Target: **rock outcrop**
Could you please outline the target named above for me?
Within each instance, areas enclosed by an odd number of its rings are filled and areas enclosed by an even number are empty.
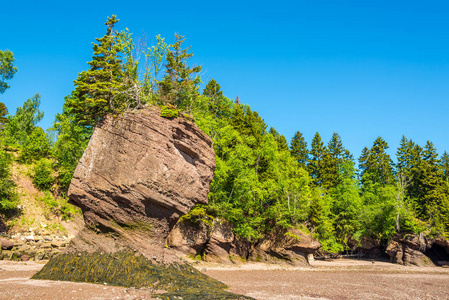
[[[148,256],[155,247],[163,248],[167,236],[179,217],[186,213],[196,204],[207,204],[207,197],[215,166],[215,157],[211,144],[211,139],[206,135],[191,121],[184,118],[168,119],[161,117],[158,109],[154,108],[125,114],[116,117],[109,115],[98,124],[77,167],[68,192],[70,202],[81,208],[87,228],[73,242],[75,248],[94,251],[98,247],[102,250],[113,252],[104,240],[97,242],[92,229],[104,234],[111,233],[127,240],[125,244]],[[88,249],[90,245],[94,245],[92,249]]]
[[[315,239],[301,231],[295,228],[287,230],[279,228],[275,228],[261,243],[255,245],[252,251],[251,251],[249,259],[254,261],[277,262],[281,259],[286,261],[291,264],[296,265],[307,265],[308,261],[307,258],[321,247],[321,244]]]
[[[390,256],[390,262],[406,265],[425,266],[433,266],[434,264],[430,258],[425,254],[432,246],[432,241],[428,239],[423,235],[408,234],[404,235],[400,234],[396,234],[393,238],[388,245],[386,249],[386,253]]]
[[[308,265],[308,256],[318,250],[321,246],[319,242],[301,231],[293,228],[289,230],[279,228],[275,228],[272,232],[263,239],[255,242],[251,242],[237,237],[233,234],[231,225],[223,220],[215,220],[214,224],[211,226],[201,222],[195,223],[183,220],[178,222],[169,235],[167,239],[167,245],[181,252],[194,256],[200,255],[206,261],[229,264],[245,261],[257,261],[271,263],[278,263],[283,262],[295,265]]]

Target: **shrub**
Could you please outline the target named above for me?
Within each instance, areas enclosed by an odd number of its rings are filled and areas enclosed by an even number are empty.
[[[161,107],[161,116],[167,118],[175,118],[179,116],[179,111],[172,105],[168,104]]]
[[[34,174],[33,179],[33,183],[38,189],[42,191],[49,190],[53,184],[54,180],[52,176],[53,171],[52,170],[50,163],[44,160],[41,160],[34,166],[33,170]]]
[[[15,183],[11,180],[9,171],[10,157],[3,149],[0,153],[0,213],[6,213],[12,210],[16,209],[19,201],[15,189]]]
[[[45,157],[49,155],[51,146],[49,139],[47,135],[42,128],[36,127],[32,132],[28,138],[23,146],[22,154],[21,155],[20,160],[27,163],[35,161]]]

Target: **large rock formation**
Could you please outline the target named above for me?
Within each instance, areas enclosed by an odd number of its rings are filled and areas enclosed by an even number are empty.
[[[74,247],[88,250],[88,245],[107,251],[110,243],[103,239],[105,234],[96,237],[91,229],[104,233],[111,233],[127,240],[125,244],[136,248],[145,254],[142,248],[148,248],[147,254],[155,247],[162,247],[169,232],[180,216],[186,213],[196,204],[201,203],[206,204],[210,184],[215,166],[215,158],[210,139],[191,121],[184,118],[168,119],[161,117],[158,108],[127,113],[116,117],[109,115],[97,126],[77,167],[68,194],[71,202],[82,209],[85,222],[88,228],[73,241]],[[135,236],[140,232],[147,232],[143,235]]]

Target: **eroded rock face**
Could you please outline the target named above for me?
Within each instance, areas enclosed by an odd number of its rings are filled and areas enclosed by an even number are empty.
[[[259,244],[255,245],[250,254],[250,259],[255,261],[276,262],[276,259],[282,259],[294,265],[307,265],[308,263],[307,258],[309,254],[312,254],[322,246],[317,240],[297,229],[293,228],[286,230],[280,228],[276,228]]]
[[[431,248],[432,244],[425,236],[421,235],[408,234],[404,235],[398,234],[392,238],[394,239],[387,245],[386,252],[390,257],[391,262],[405,265],[426,266],[433,266],[434,264],[430,258],[425,255],[426,251]]]
[[[185,214],[197,203],[207,204],[207,196],[215,165],[215,158],[210,139],[192,122],[183,118],[170,119],[162,118],[158,109],[126,113],[116,117],[109,115],[97,126],[75,171],[68,193],[71,203],[81,208],[87,226],[104,232],[113,231],[129,236],[133,234],[126,230],[141,227],[149,231],[151,238],[160,242],[166,238],[170,229],[181,215]],[[90,234],[85,234],[86,238],[90,238]]]
[[[297,229],[284,230],[280,228],[276,228],[267,236],[264,239],[253,242],[240,238],[234,235],[232,229],[232,225],[224,220],[216,219],[212,226],[201,222],[197,224],[182,220],[176,224],[167,239],[167,245],[174,249],[186,254],[197,255],[201,255],[205,261],[229,264],[234,263],[240,263],[248,260],[253,261],[260,261],[270,263],[278,263],[282,262],[295,265],[308,265],[308,255],[316,252],[321,246],[317,240]]]

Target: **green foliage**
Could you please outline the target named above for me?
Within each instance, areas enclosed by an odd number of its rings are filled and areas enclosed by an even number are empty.
[[[177,118],[179,115],[179,110],[178,110],[172,105],[169,104],[161,106],[161,116],[165,118]]]
[[[40,102],[41,102],[39,93],[24,102],[23,107],[18,107],[15,115],[9,117],[9,121],[5,127],[5,135],[8,143],[11,144],[24,145],[28,140],[28,136],[32,133],[35,128],[37,124],[44,117],[44,113],[39,110]]]
[[[23,162],[29,163],[47,157],[50,153],[51,146],[50,139],[46,133],[40,127],[36,127],[26,139],[22,149],[22,153],[19,159]]]
[[[52,150],[53,155],[57,162],[56,166],[58,173],[57,180],[59,187],[63,192],[67,192],[69,186],[76,167],[83,153],[86,148],[93,130],[91,126],[84,126],[77,122],[75,117],[67,112],[66,105],[64,105],[62,114],[58,114],[56,115],[52,130],[56,132],[57,138]],[[66,97],[66,103],[68,98],[76,97],[73,95]]]
[[[14,60],[15,62],[14,56],[12,52],[8,50],[3,50],[5,51],[0,50],[0,94],[3,94],[9,87],[9,85],[4,81],[12,79],[14,75],[17,71],[17,69],[14,65]]]
[[[41,160],[37,162],[33,168],[33,183],[38,189],[42,191],[49,190],[52,186],[54,182],[53,173],[52,167],[50,162],[46,161],[48,160],[41,159]]]
[[[81,210],[77,207],[72,205],[67,202],[69,200],[65,196],[61,197],[56,197],[51,194],[48,190],[46,190],[43,197],[36,199],[41,202],[47,210],[44,216],[48,218],[50,212],[57,216],[61,216],[63,220],[70,220],[77,215],[81,215]]]
[[[0,103],[0,131],[4,129],[3,128],[9,121],[9,119],[7,117],[9,113],[8,114],[8,110],[5,104],[1,102]]]
[[[187,221],[191,222],[195,224],[201,223],[201,222],[209,226],[213,226],[214,218],[212,215],[208,214],[207,210],[207,206],[198,204],[199,205],[194,206],[187,214],[183,215],[180,219],[180,221]]]
[[[15,189],[16,186],[14,182],[11,178],[9,168],[11,160],[10,156],[7,152],[2,149],[0,152],[0,213],[6,214],[16,209],[18,202],[18,196]],[[0,142],[0,147],[3,148],[3,144],[2,146]]]
[[[118,33],[113,29],[115,25],[119,20],[114,15],[106,21],[107,30],[106,34],[101,38],[95,40],[99,43],[93,45],[94,58],[90,63],[90,70],[81,72],[75,82],[75,97],[66,98],[66,103],[68,111],[75,117],[80,124],[94,126],[105,114],[119,112],[125,109],[125,104],[120,94],[126,88],[122,85],[124,77],[122,62],[120,58],[120,51],[124,49],[123,44],[119,44],[116,38]]]
[[[290,153],[303,169],[307,168],[306,167],[306,164],[308,160],[309,152],[307,148],[307,143],[304,138],[302,133],[298,131],[297,131],[291,141],[290,148]]]
[[[166,65],[165,63],[166,74],[161,81],[157,82],[161,99],[163,104],[171,104],[178,108],[191,113],[196,99],[199,95],[198,90],[198,86],[201,82],[200,77],[196,74],[200,72],[202,68],[201,66],[189,67],[186,62],[193,57],[193,53],[189,53],[190,47],[182,50],[182,44],[185,40],[184,36],[176,34],[175,33],[176,41],[173,45],[168,46],[166,56]]]
[[[364,149],[360,158],[359,157],[360,166],[362,174],[362,179],[364,174],[369,173],[371,180],[375,183],[381,183],[382,185],[393,184],[394,182],[393,167],[393,163],[390,157],[386,152],[386,149],[388,149],[388,144],[379,136],[374,142],[372,148],[368,150],[367,148]]]
[[[113,255],[98,253],[89,254],[84,253],[80,256],[73,254],[64,254],[54,257],[36,274],[31,278],[38,279],[97,283],[118,286],[141,288],[145,287],[157,290],[165,290],[167,293],[159,294],[155,293],[152,297],[163,299],[184,299],[188,300],[201,299],[251,299],[251,298],[230,293],[225,291],[226,285],[204,274],[187,264],[174,263],[169,265],[162,264],[158,265],[154,264],[143,256],[138,256],[130,252],[120,252]]]

